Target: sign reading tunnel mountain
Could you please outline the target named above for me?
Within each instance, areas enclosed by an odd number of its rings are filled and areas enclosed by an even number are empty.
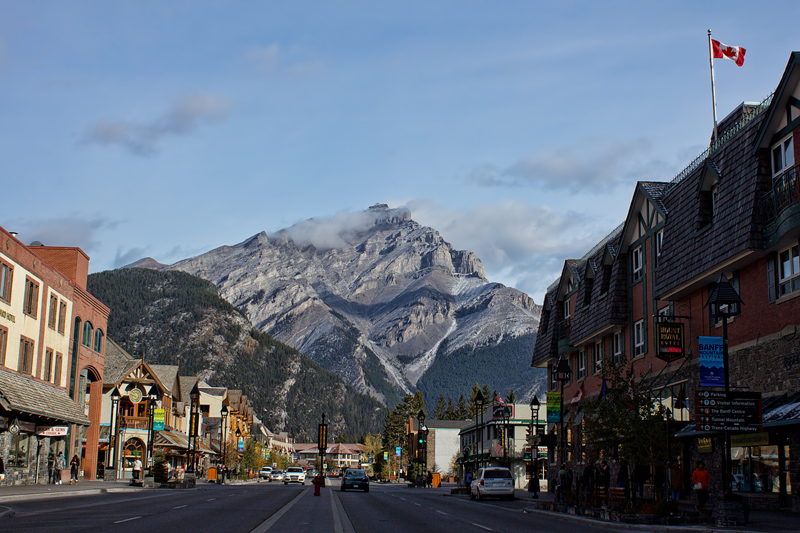
[[[706,391],[696,391],[696,431],[725,431],[748,432],[760,432],[762,424],[762,405],[761,394],[757,392],[746,392],[732,391],[728,392]]]
[[[669,363],[684,357],[684,334],[683,323],[660,322],[656,324],[657,352],[656,357]]]

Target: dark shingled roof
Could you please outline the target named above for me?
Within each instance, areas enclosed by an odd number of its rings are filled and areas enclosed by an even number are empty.
[[[113,386],[117,384],[121,379],[129,374],[137,365],[141,363],[141,359],[135,359],[110,338],[107,338],[104,362],[104,372],[103,377],[104,385]]]
[[[46,418],[60,422],[66,422],[86,426],[92,425],[90,421],[83,411],[67,394],[65,390],[26,378],[17,374],[0,369],[0,405],[5,411],[14,410],[29,414]]]
[[[173,386],[175,385],[179,367],[176,365],[149,365],[150,369],[156,374],[158,378],[165,387],[167,392],[171,394],[177,391],[172,391]]]

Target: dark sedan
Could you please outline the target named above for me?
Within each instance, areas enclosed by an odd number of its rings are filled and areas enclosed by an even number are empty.
[[[365,492],[369,492],[369,479],[365,470],[361,469],[348,469],[342,479],[341,484],[341,491],[345,491],[347,489],[359,489]]]

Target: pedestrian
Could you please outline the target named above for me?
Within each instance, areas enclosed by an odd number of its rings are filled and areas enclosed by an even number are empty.
[[[48,457],[48,480],[47,484],[50,484],[54,482],[55,459],[55,455],[51,453]]]
[[[132,484],[137,484],[141,476],[142,464],[141,460],[138,458],[136,458],[133,464],[132,469]]]
[[[529,482],[529,490],[532,494],[532,499],[538,499],[539,497],[540,485],[538,473],[539,471],[538,459],[534,459],[532,465],[532,469],[531,476]]]
[[[673,501],[678,501],[683,487],[682,473],[679,462],[673,462],[670,466],[670,494]]]
[[[427,482],[426,484],[427,488],[432,488],[433,486],[433,475],[431,471],[429,469],[427,472]]]
[[[71,486],[73,484],[78,485],[78,477],[80,461],[77,455],[74,455],[70,463],[70,476],[71,474],[70,482]]]
[[[708,500],[708,486],[711,480],[709,472],[705,469],[705,465],[703,461],[697,461],[697,468],[691,475],[692,487],[696,494],[698,502],[696,508],[698,513],[702,510]]]
[[[66,469],[66,460],[63,452],[59,452],[56,461],[54,469],[54,484],[62,484],[61,477],[61,471]]]
[[[610,483],[610,468],[606,460],[602,460],[598,467],[597,483],[598,487],[608,490]]]
[[[582,503],[585,505],[592,505],[596,482],[596,468],[593,460],[589,460],[583,471],[582,475],[580,479],[581,491],[580,491]]]
[[[2,456],[0,456],[0,483],[1,485],[4,480],[5,476],[5,471],[4,462]]]
[[[562,463],[560,468],[558,472],[558,501],[562,503],[566,503],[569,492],[570,481],[569,476],[570,477],[566,464]]]

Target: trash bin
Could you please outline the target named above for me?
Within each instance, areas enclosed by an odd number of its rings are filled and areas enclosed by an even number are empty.
[[[441,474],[439,473],[433,473],[432,480],[432,484],[434,488],[438,488],[441,484]]]

